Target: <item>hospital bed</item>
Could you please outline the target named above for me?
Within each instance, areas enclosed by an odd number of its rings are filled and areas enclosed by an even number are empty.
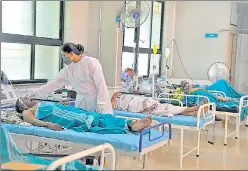
[[[206,126],[213,124],[215,121],[215,111],[216,105],[213,103],[207,103],[209,104],[202,105],[199,109],[197,116],[198,117],[179,115],[175,115],[175,116],[171,118],[169,117],[153,116],[153,120],[155,120],[161,123],[166,122],[166,123],[170,123],[172,126],[172,128],[180,129],[181,133],[180,152],[180,165],[182,169],[183,159],[183,158],[195,151],[196,151],[196,156],[199,157],[200,149],[200,135],[201,131],[205,130]],[[197,145],[193,149],[186,153],[184,153],[184,130],[194,131],[197,132]],[[148,114],[134,113],[125,111],[121,111],[115,110],[114,113],[117,116],[121,116],[135,118],[142,118]],[[210,111],[202,117],[200,117],[200,113],[204,110],[204,107],[208,107],[213,109]],[[183,103],[180,100],[164,98],[160,98],[160,100],[165,100],[176,101],[181,104]]]
[[[115,151],[112,145],[110,144],[104,144],[97,146],[71,155],[58,159],[50,164],[46,169],[49,170],[54,170],[60,167],[61,167],[61,170],[65,170],[66,166],[66,164],[74,161],[80,159],[90,156],[97,153],[100,153],[100,166],[96,168],[99,170],[103,170],[104,168],[104,160],[106,151],[111,154],[110,155],[111,159],[110,160],[110,167],[109,165],[110,170],[115,170],[115,161],[116,163],[115,155]]]
[[[15,138],[22,140],[26,140],[31,142],[35,141],[39,143],[46,143],[55,145],[59,145],[71,147],[74,147],[81,150],[91,148],[98,145],[105,143],[109,143],[115,148],[116,154],[116,158],[121,155],[126,155],[139,158],[143,158],[143,170],[145,167],[148,153],[154,151],[154,150],[167,145],[170,145],[172,135],[171,130],[171,125],[165,122],[161,123],[155,122],[155,125],[149,127],[144,129],[140,133],[132,134],[99,134],[88,132],[81,133],[70,130],[59,131],[61,132],[51,130],[46,128],[33,126],[24,126],[12,124],[2,123],[2,127],[7,129],[13,136]],[[14,104],[17,98],[14,91],[12,87],[5,87],[3,92],[7,98],[1,102],[3,103],[6,102],[4,106],[0,106],[6,110],[13,109]],[[169,129],[167,132],[164,127],[168,125]],[[38,146],[38,154],[40,151],[40,146]],[[56,147],[55,153],[58,152]],[[11,98],[9,95],[11,92]],[[116,162],[116,166],[119,164]],[[32,146],[32,143],[29,145]],[[32,150],[29,152],[32,153]],[[32,149],[32,147],[29,148]]]
[[[99,134],[87,132],[81,133],[70,130],[60,131],[60,132],[47,129],[47,128],[32,126],[23,126],[11,124],[2,124],[2,127],[7,129],[13,136],[15,138],[23,140],[36,141],[36,142],[47,143],[56,145],[58,144],[66,146],[75,147],[78,149],[87,149],[99,145],[103,143],[109,143],[115,148],[116,152],[116,157],[123,155],[127,155],[135,157],[143,157],[143,168],[145,168],[147,153],[151,152],[156,149],[164,146],[168,144],[171,139],[171,128],[169,128],[169,132],[166,132],[164,128],[166,124],[162,123],[145,129],[139,134]],[[161,126],[164,127],[162,131],[155,130],[153,129]]]
[[[104,162],[105,152],[108,152],[110,155],[110,160],[109,169],[114,170],[115,168],[115,151],[112,145],[106,143],[83,151],[78,152],[68,156],[53,160],[49,160],[25,153],[19,150],[17,146],[9,132],[1,128],[1,149],[2,147],[1,156],[2,160],[1,165],[1,169],[6,170],[26,170],[24,169],[33,170],[54,170],[60,167],[61,170],[72,169],[87,169],[85,168],[101,170],[105,169],[104,166]],[[81,162],[76,161],[81,160],[88,156],[100,153],[100,162],[99,166],[93,166],[85,165]]]
[[[239,136],[239,134],[240,126],[244,124],[245,122],[245,120],[241,120],[241,113],[244,108],[248,107],[248,95],[241,97],[239,101],[239,105],[238,108],[229,108],[216,106],[216,115],[221,115],[225,117],[225,126],[224,141],[224,145],[227,145],[227,138],[235,134],[235,136],[236,140]],[[187,97],[195,97],[199,99],[203,97],[202,96],[196,95],[175,94],[165,93],[161,93],[158,97],[162,102],[163,100],[164,99],[160,97],[165,97],[169,100],[165,101],[174,105],[187,106],[191,106],[194,104],[189,104],[187,100]],[[235,118],[235,131],[228,133],[228,126],[229,118],[231,117]],[[175,95],[185,97],[185,99],[184,103],[181,101],[179,102],[175,100],[171,100]],[[223,97],[227,97],[225,93],[221,91],[209,91],[216,95],[222,96]],[[209,103],[211,101],[206,97],[204,98],[206,98]]]

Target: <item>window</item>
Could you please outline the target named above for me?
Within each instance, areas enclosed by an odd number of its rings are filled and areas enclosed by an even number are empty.
[[[147,1],[150,7],[150,11],[149,15],[147,19],[140,27],[134,28],[125,28],[124,32],[124,36],[122,52],[123,52],[122,57],[122,71],[129,67],[133,68],[136,73],[141,76],[147,77],[149,74],[153,73],[153,65],[157,66],[154,73],[160,75],[161,69],[160,62],[161,64],[162,44],[162,38],[164,7],[164,2],[152,1]],[[157,44],[159,48],[156,56],[154,58],[153,51],[153,44]],[[138,41],[134,44],[135,37]],[[134,45],[136,50],[134,52]]]
[[[54,79],[58,73],[62,66],[62,61],[60,55],[60,47],[63,43],[63,31],[64,9],[64,2],[60,1],[2,1],[2,21],[1,44],[1,63],[2,69],[13,83],[36,82],[45,82],[49,79]]]

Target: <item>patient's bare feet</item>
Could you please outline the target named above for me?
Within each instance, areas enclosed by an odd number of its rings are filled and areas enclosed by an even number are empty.
[[[151,116],[147,116],[149,117],[146,117],[140,120],[134,121],[131,125],[132,132],[133,131],[138,131],[143,129],[149,126],[150,126],[150,125],[152,121],[152,117]]]

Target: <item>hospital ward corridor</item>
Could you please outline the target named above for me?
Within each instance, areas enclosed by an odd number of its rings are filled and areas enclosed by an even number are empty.
[[[164,0],[140,1],[109,1],[105,0],[93,1],[15,1],[1,0],[0,4],[1,30],[0,36],[1,82],[1,142],[0,153],[1,170],[173,170],[248,170],[248,76],[248,5],[248,1],[168,1]]]

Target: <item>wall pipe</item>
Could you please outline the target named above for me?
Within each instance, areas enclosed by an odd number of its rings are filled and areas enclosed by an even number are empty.
[[[172,37],[171,50],[172,48],[171,53],[170,59],[171,57],[170,62],[170,71],[169,78],[171,78],[172,72],[173,57],[174,55],[174,47],[175,33],[175,29],[176,15],[176,11],[177,1],[175,1],[174,3],[174,7],[173,22]]]
[[[102,0],[98,1],[99,9],[99,26],[98,30],[99,28],[98,33],[98,60],[100,61],[102,50],[102,1],[100,1]]]

